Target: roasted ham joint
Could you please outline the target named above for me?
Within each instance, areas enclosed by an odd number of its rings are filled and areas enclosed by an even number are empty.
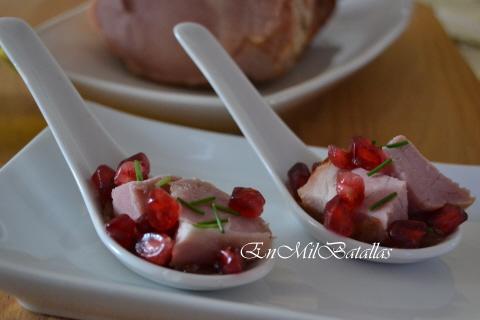
[[[260,216],[263,211],[265,200],[260,192],[252,188],[235,187],[231,195],[220,190],[210,183],[196,179],[189,179],[172,176],[161,176],[150,178],[150,161],[144,153],[138,153],[122,161],[115,170],[106,165],[100,165],[92,175],[91,181],[105,215],[107,232],[119,245],[137,256],[157,265],[187,272],[210,274],[233,274],[246,270],[253,261],[245,259],[240,254],[240,248],[251,242],[263,242],[261,251],[271,248],[272,234],[267,224]]]
[[[467,189],[461,187],[443,174],[421,154],[419,150],[404,136],[397,136],[384,146],[377,146],[375,142],[362,137],[353,137],[350,149],[342,149],[331,145],[328,149],[328,157],[324,162],[312,164],[312,172],[305,163],[296,163],[288,172],[288,187],[301,206],[328,229],[338,234],[368,243],[378,242],[385,246],[400,248],[421,248],[437,244],[456,231],[457,227],[467,220],[467,214],[464,210],[472,204],[475,200]]]

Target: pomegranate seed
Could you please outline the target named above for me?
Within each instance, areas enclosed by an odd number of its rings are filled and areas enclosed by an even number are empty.
[[[118,186],[131,181],[136,181],[136,173],[134,163],[135,160],[139,160],[141,168],[143,177],[143,179],[147,179],[150,171],[150,164],[148,159],[144,153],[138,153],[120,162],[115,175],[114,180],[115,185]]]
[[[409,212],[408,214],[408,218],[409,220],[413,220],[422,221],[428,224],[428,220],[430,217],[432,213],[433,212],[425,212],[419,211],[421,212]]]
[[[351,151],[348,151],[341,148],[339,148],[333,145],[329,145],[328,148],[328,157],[331,162],[337,167],[341,169],[350,170],[355,168],[355,166],[352,161],[353,161],[353,155]]]
[[[373,144],[372,141],[363,137],[354,137],[352,145],[353,155],[353,163],[357,166],[362,168],[366,170],[371,170],[379,166],[382,162],[386,160],[386,157],[381,149]]]
[[[428,221],[429,225],[431,225],[435,232],[443,236],[447,236],[454,232],[460,224],[467,220],[468,216],[466,212],[460,207],[448,204],[442,208],[434,212],[430,217]]]
[[[112,190],[114,186],[114,181],[115,171],[107,165],[100,165],[95,171],[92,176],[91,180],[99,197],[102,207],[106,204],[112,201],[111,194]]]
[[[289,185],[292,191],[296,193],[297,190],[304,185],[305,185],[308,180],[310,176],[310,172],[308,166],[304,163],[298,162],[290,168],[289,172],[288,170]]]
[[[139,234],[143,236],[143,234],[155,232],[154,228],[151,226],[149,222],[146,214],[144,214],[137,219],[136,224],[137,230]]]
[[[243,267],[242,258],[240,254],[238,249],[233,249],[232,247],[228,247],[220,251],[220,256],[219,263],[220,271],[224,274],[232,274],[239,273],[243,271]]]
[[[363,215],[359,220],[360,221],[355,221],[355,233],[353,237],[358,240],[364,242],[368,243],[381,242],[385,237],[385,232],[381,223],[379,219]]]
[[[122,160],[118,166],[119,168],[124,162],[137,160],[140,161],[140,162],[142,169],[143,174],[147,176],[147,178],[150,172],[150,162],[147,156],[142,152],[140,152],[126,159]]]
[[[156,188],[149,192],[147,198],[146,213],[149,224],[158,232],[166,232],[177,225],[179,218],[181,207],[177,201],[172,197],[164,190],[160,188]]]
[[[419,248],[427,232],[427,224],[421,221],[411,220],[397,220],[390,224],[388,230],[388,234],[393,245],[402,248]]]
[[[241,216],[249,218],[255,218],[260,216],[263,211],[263,207],[265,203],[265,200],[261,193],[253,188],[235,187],[230,198],[229,203],[230,208],[239,212]]]
[[[340,197],[341,196],[337,195],[329,201],[327,203],[325,208],[324,217],[324,224],[326,228],[331,230],[341,235],[349,237],[353,234],[354,230],[354,223],[352,218],[353,214],[349,208]]]
[[[336,190],[341,199],[353,210],[361,205],[364,199],[364,183],[362,178],[358,175],[349,171],[340,171],[337,175],[337,181]]]
[[[138,255],[143,258],[157,265],[164,266],[168,265],[171,259],[174,242],[169,236],[155,233],[145,233],[142,237],[135,245],[135,250]]]
[[[429,230],[427,227],[427,233],[425,236],[422,240],[421,247],[427,247],[435,245],[443,241],[444,239],[445,238],[434,231],[430,228]]]
[[[132,250],[137,239],[138,235],[135,222],[126,214],[120,214],[109,222],[106,226],[107,233],[118,243],[123,247],[128,250]]]
[[[132,161],[127,161],[129,162],[124,162],[117,170],[114,178],[114,182],[116,186],[118,186],[132,181],[136,181],[136,175],[135,171],[134,162]]]

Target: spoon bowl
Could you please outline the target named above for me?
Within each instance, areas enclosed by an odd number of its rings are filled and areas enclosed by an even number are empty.
[[[270,107],[232,59],[220,44],[208,30],[202,26],[194,23],[180,23],[174,29],[175,36],[190,57],[201,71],[225,105],[246,138],[268,171],[279,191],[296,217],[313,237],[321,242],[335,244],[344,243],[346,250],[358,248],[362,250],[372,249],[372,245],[339,235],[327,229],[319,222],[313,218],[299,206],[286,187],[287,173],[291,166],[297,162],[303,162],[310,165],[321,160],[293,133]],[[369,257],[363,259],[376,262],[389,263],[410,263],[428,259],[442,255],[454,249],[462,239],[460,229],[438,244],[430,247],[418,249],[393,249],[379,246],[378,250],[391,249],[389,259],[380,259]]]
[[[0,44],[27,86],[44,117],[74,177],[84,201],[97,234],[106,247],[127,267],[138,274],[156,282],[176,288],[192,290],[214,290],[228,288],[246,284],[258,280],[270,272],[275,261],[268,259],[260,260],[249,269],[241,273],[232,275],[202,275],[182,272],[152,264],[134,255],[123,248],[107,234],[99,204],[90,184],[90,177],[99,164],[114,164],[127,157],[126,153],[118,146],[105,129],[85,105],[79,94],[33,30],[22,20],[14,18],[0,18]]]

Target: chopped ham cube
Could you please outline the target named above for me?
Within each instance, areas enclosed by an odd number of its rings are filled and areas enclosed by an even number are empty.
[[[312,173],[306,184],[297,190],[299,196],[304,207],[311,212],[317,215],[321,215],[325,209],[326,203],[336,195],[336,183],[337,175],[340,169],[339,169],[329,161],[318,166]]]
[[[145,195],[150,189],[154,187],[155,183],[164,177],[161,176],[142,181],[141,182],[133,181],[120,185],[112,190],[113,208],[115,215],[119,215],[124,213],[130,216],[133,220],[137,220],[144,213]]]
[[[272,235],[268,226],[262,218],[247,218],[217,211],[221,219],[228,219],[228,222],[223,224],[225,233],[221,233],[219,229],[203,229],[193,226],[199,222],[216,219],[209,204],[198,206],[206,215],[201,215],[182,205],[179,226],[176,236],[170,265],[175,268],[183,269],[193,265],[200,266],[212,266],[218,257],[220,250],[229,247],[239,248],[250,242],[264,242],[259,254],[262,254],[272,246]],[[156,177],[140,182],[130,182],[117,187],[112,192],[114,212],[118,215],[124,213],[128,214],[135,221],[145,213],[144,201],[145,194],[163,177]],[[216,204],[228,207],[229,195],[218,189],[210,183],[195,179],[175,179],[170,184],[171,197],[180,198],[188,202],[208,197],[214,196]]]
[[[180,216],[180,223],[176,238],[176,243],[173,250],[171,264],[172,267],[181,269],[193,265],[212,265],[218,257],[219,251],[227,246],[239,248],[250,242],[263,242],[261,254],[271,247],[272,235],[268,226],[262,218],[245,218],[218,211],[220,218],[229,220],[224,226],[225,233],[221,233],[219,229],[201,229],[194,226],[193,224],[203,221],[215,220],[215,218],[210,205],[198,206],[206,215],[196,213],[185,207],[182,208],[182,212]],[[210,183],[195,179],[181,179],[171,184],[170,190],[173,197],[181,198],[188,202],[212,196],[216,197],[215,203],[224,206],[228,206],[229,195],[218,189]]]
[[[405,182],[389,176],[378,174],[368,178],[366,170],[359,168],[351,171],[363,178],[365,189],[365,198],[362,205],[357,212],[376,218],[380,221],[382,227],[385,231],[389,224],[394,221],[408,218],[407,189]],[[337,194],[336,188],[337,176],[339,169],[330,162],[326,162],[316,168],[305,185],[298,190],[298,193],[303,205],[309,210],[318,213],[322,213],[325,209],[325,204]],[[397,195],[392,201],[387,203],[377,210],[371,211],[369,207],[391,193],[396,191]]]
[[[465,208],[471,205],[475,200],[467,189],[461,187],[450,179],[439,172],[437,168],[427,160],[410,141],[409,144],[395,148],[384,148],[384,151],[393,161],[392,167],[394,176],[407,182],[409,208],[411,212],[428,211],[432,211],[440,208],[447,204],[447,203]],[[400,135],[392,139],[389,144],[397,143],[409,140],[404,136]]]
[[[367,175],[368,171],[360,168],[351,171],[363,178],[365,187],[365,198],[363,204],[357,211],[371,217],[377,218],[380,222],[385,231],[393,221],[400,220],[404,220],[408,219],[407,184],[403,181],[397,179],[386,175],[377,174],[370,177]],[[371,206],[394,192],[397,193],[396,197],[379,208],[375,210],[368,210]]]

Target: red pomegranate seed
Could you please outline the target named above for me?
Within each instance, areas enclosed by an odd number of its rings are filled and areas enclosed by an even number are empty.
[[[142,168],[143,179],[147,179],[150,171],[150,164],[148,159],[144,153],[138,153],[120,162],[114,177],[114,182],[116,186],[132,181],[136,181],[136,174],[135,170],[134,161],[137,160],[140,162],[141,170]]]
[[[331,230],[341,235],[349,237],[353,234],[354,230],[353,213],[340,197],[338,195],[327,202],[324,213],[324,224],[326,228]]]
[[[434,212],[430,217],[428,221],[429,225],[431,225],[435,232],[443,236],[447,236],[454,232],[460,224],[467,220],[468,216],[466,212],[460,207],[448,204],[442,208]]]
[[[158,232],[166,232],[176,226],[178,222],[181,208],[180,204],[164,190],[160,188],[156,188],[149,192],[148,196],[147,196],[146,213],[149,224]]]
[[[169,236],[155,233],[145,233],[142,237],[135,245],[135,250],[138,255],[143,258],[157,265],[164,266],[168,265],[171,259],[174,242]]]
[[[432,214],[432,212],[425,212],[419,211],[421,212],[409,212],[408,214],[408,218],[409,220],[413,220],[422,221],[428,224],[428,220]]]
[[[310,172],[308,166],[304,163],[298,162],[289,169],[288,174],[289,182],[289,186],[293,192],[296,192],[301,187],[306,184],[310,176]]]
[[[115,171],[107,165],[100,165],[92,175],[91,180],[99,197],[99,198],[103,208],[106,204],[112,200],[111,195],[112,190],[114,186],[114,181]]]
[[[393,245],[402,248],[419,248],[427,232],[427,224],[421,221],[411,220],[397,220],[390,224],[388,230],[388,234],[391,241]]]
[[[126,214],[121,214],[111,220],[106,226],[107,233],[118,243],[123,247],[128,250],[132,250],[137,239],[138,235],[135,222]]]
[[[427,247],[435,245],[443,241],[445,237],[440,235],[431,229],[429,231],[427,228],[427,233],[423,239],[422,240],[421,247]]]
[[[242,258],[240,254],[238,249],[233,249],[232,247],[228,247],[220,251],[220,257],[219,261],[220,271],[224,274],[232,274],[239,273],[243,271],[243,267]]]
[[[114,178],[114,182],[116,186],[118,186],[132,181],[136,181],[136,175],[135,171],[134,162],[132,161],[127,161],[129,162],[124,162],[117,170]]]
[[[340,197],[352,210],[360,206],[364,199],[364,182],[362,178],[358,175],[349,171],[340,171],[337,175],[337,182],[336,189],[337,193]]]
[[[263,211],[263,207],[265,203],[265,199],[260,192],[252,188],[239,187],[235,187],[230,198],[229,203],[229,207],[234,210],[240,213],[241,216],[249,218],[255,218],[260,216]]]
[[[385,231],[379,219],[363,215],[358,221],[354,221],[355,225],[355,232],[353,236],[357,240],[368,243],[381,242],[385,237]]]
[[[354,137],[352,145],[353,155],[353,163],[357,166],[362,168],[366,170],[371,170],[379,166],[382,162],[386,160],[386,157],[381,149],[373,144],[372,141],[363,137]]]
[[[341,169],[350,170],[355,168],[355,165],[353,163],[353,156],[352,152],[341,148],[339,148],[333,145],[329,145],[328,148],[328,157],[331,162],[337,167]]]
[[[148,177],[148,176],[150,172],[150,162],[147,156],[142,152],[140,152],[126,159],[122,160],[118,166],[119,168],[124,162],[137,160],[140,161],[140,162],[142,169],[143,174]]]
[[[143,234],[155,232],[154,228],[151,226],[146,214],[143,215],[139,217],[136,221],[136,225],[139,235],[143,236]]]

